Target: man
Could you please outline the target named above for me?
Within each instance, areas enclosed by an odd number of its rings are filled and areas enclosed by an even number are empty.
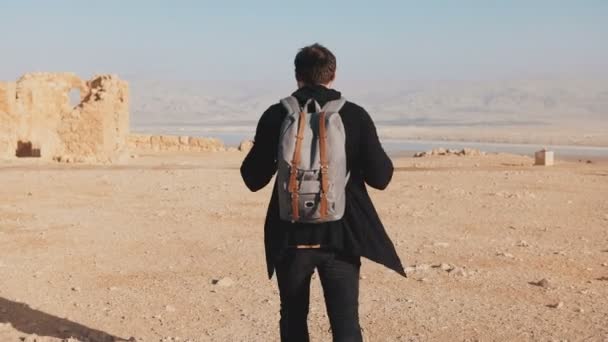
[[[282,342],[309,341],[307,322],[311,276],[317,268],[322,286],[334,341],[362,341],[358,312],[359,278],[361,256],[382,264],[404,276],[404,269],[368,195],[365,184],[377,189],[386,189],[392,177],[394,166],[380,144],[374,123],[366,110],[347,100],[338,111],[344,127],[346,164],[349,175],[345,190],[345,210],[343,216],[335,221],[319,223],[306,223],[281,219],[278,191],[276,181],[265,220],[265,243],[268,272],[270,278],[276,269],[281,302],[280,333]],[[259,120],[253,146],[241,165],[241,174],[246,185],[252,191],[259,190],[267,185],[277,170],[277,161],[282,125],[290,110],[283,104],[279,102],[267,109]],[[292,95],[304,112],[314,112],[314,106],[309,110],[305,106],[312,98],[321,107],[331,101],[341,99],[341,93],[331,88],[336,73],[336,57],[323,45],[315,44],[301,49],[295,58],[295,72],[298,88]]]

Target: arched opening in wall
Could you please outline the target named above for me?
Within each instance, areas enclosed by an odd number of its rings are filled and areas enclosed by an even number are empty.
[[[37,158],[41,157],[41,152],[40,148],[36,147],[33,146],[32,142],[28,141],[23,141],[19,140],[17,144],[16,155],[16,157],[22,158],[29,157],[37,157]]]
[[[70,106],[73,107],[77,107],[82,102],[80,89],[74,88],[72,89],[71,89],[68,95],[69,99]]]

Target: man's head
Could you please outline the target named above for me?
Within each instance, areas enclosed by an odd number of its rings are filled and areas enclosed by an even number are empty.
[[[302,48],[295,57],[295,75],[299,86],[308,85],[313,85],[318,84],[328,86],[332,83],[335,78],[336,66],[336,59],[332,52],[323,46],[317,43]]]

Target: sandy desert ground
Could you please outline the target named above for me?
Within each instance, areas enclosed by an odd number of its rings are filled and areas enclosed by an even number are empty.
[[[237,171],[244,154],[237,152],[213,153],[149,155],[132,159],[129,165],[99,166],[41,164],[34,160],[0,163],[0,341],[107,341],[133,338],[138,341],[277,341],[279,305],[276,282],[267,280],[263,254],[262,225],[271,187],[257,193],[247,192]],[[473,157],[398,158],[393,182],[385,192],[372,191],[373,200],[409,272],[407,279],[368,261],[363,262],[361,286],[361,320],[368,341],[608,341],[608,162],[561,162],[553,167],[534,167],[529,157],[502,154]],[[313,341],[330,341],[320,285],[315,279],[309,321]]]

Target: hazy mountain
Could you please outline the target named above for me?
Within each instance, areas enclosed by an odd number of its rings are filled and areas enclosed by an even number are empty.
[[[336,85],[347,98],[360,104],[370,112],[379,126],[450,127],[471,128],[482,127],[529,126],[568,126],[575,123],[577,127],[588,127],[608,129],[608,80],[543,79],[539,80],[525,80],[470,82],[395,82],[381,83],[345,82]],[[174,133],[185,132],[189,134],[223,131],[235,131],[252,132],[260,115],[266,108],[291,92],[294,86],[290,84],[243,82],[159,81],[139,81],[131,81],[132,97],[132,126],[134,130],[170,132]]]

